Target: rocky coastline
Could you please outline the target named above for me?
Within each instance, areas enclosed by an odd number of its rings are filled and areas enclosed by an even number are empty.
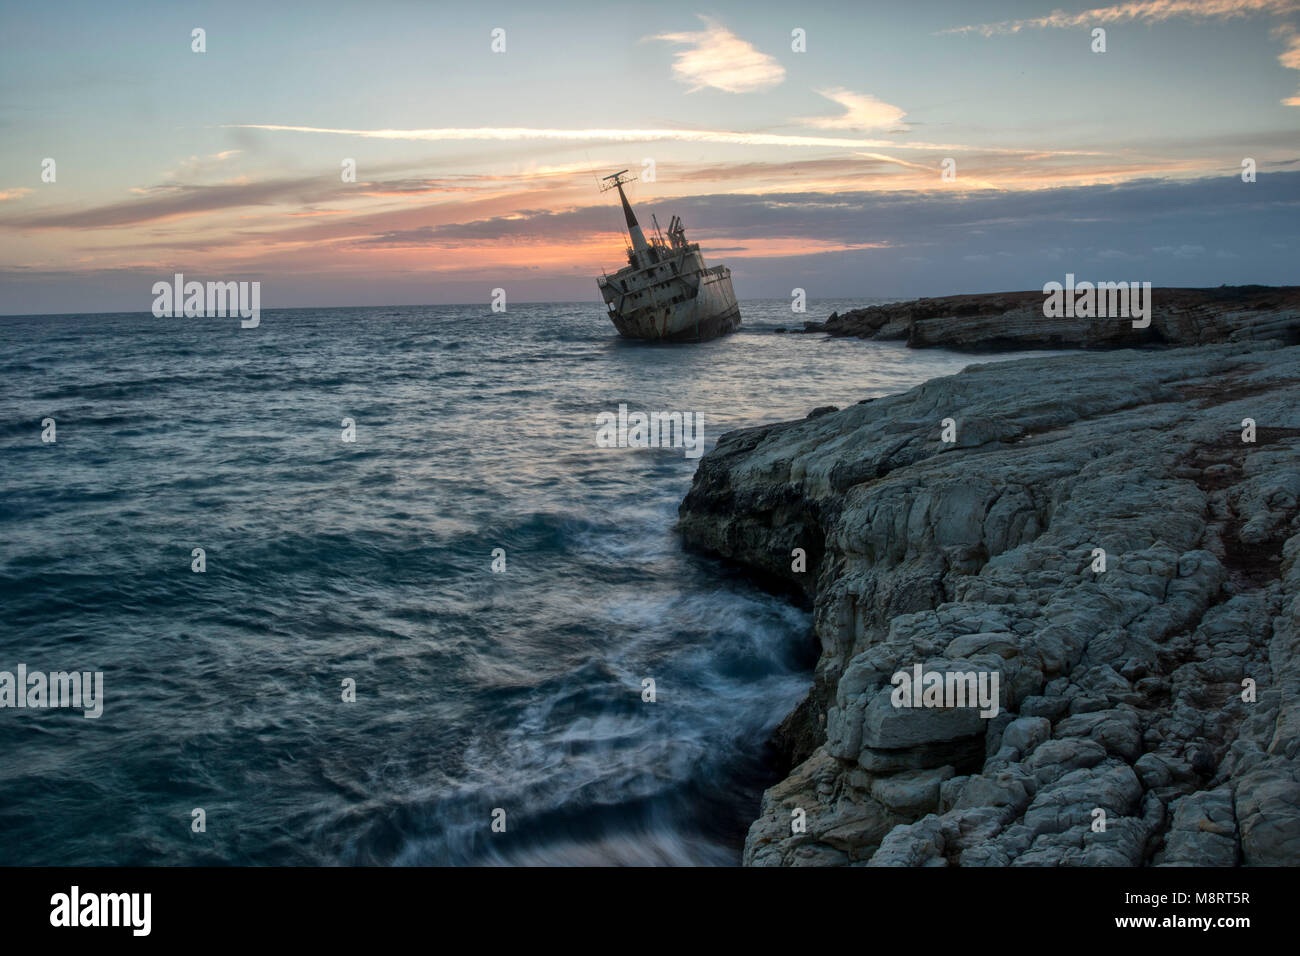
[[[1284,865],[1300,863],[1300,355],[1294,313],[1284,322],[1286,289],[1251,298],[1252,308],[1220,307],[1215,323],[1165,311],[1161,335],[1194,328],[1191,347],[1130,349],[980,364],[901,393],[838,409],[820,408],[804,420],[730,432],[703,458],[678,515],[684,541],[796,590],[811,600],[821,653],[812,690],[776,735],[793,769],[765,794],[743,849],[746,865]],[[982,718],[970,707],[899,707],[894,676],[919,666],[927,672],[998,674],[998,714]],[[913,303],[890,308],[911,316],[908,343],[975,343],[973,329],[1007,310],[941,320]],[[1117,345],[1151,345],[1126,323],[1109,322],[1130,338]],[[1015,340],[1033,348],[1049,344],[1016,330]],[[859,319],[832,318],[840,335]],[[1007,342],[984,328],[984,345]]]
[[[903,342],[914,348],[939,347],[969,351],[1072,348],[1103,349],[1151,346],[1182,346],[1264,340],[1300,344],[1300,287],[1226,286],[1215,288],[1151,288],[1150,324],[1136,329],[1131,322],[1082,316],[1045,317],[1043,291],[1007,292],[917,299],[831,314],[824,322],[806,322],[800,332]]]

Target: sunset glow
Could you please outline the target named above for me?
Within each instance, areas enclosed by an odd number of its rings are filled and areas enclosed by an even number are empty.
[[[275,290],[281,271],[319,276],[320,303],[369,301],[388,278],[396,301],[462,301],[481,296],[482,278],[525,286],[544,276],[574,298],[595,298],[594,274],[620,265],[625,241],[617,208],[596,190],[599,176],[624,167],[643,174],[631,197],[646,217],[682,215],[695,238],[725,251],[742,295],[772,294],[763,279],[812,267],[827,256],[855,258],[829,292],[852,291],[847,277],[863,272],[898,277],[969,232],[962,209],[982,195],[1021,195],[1045,245],[1069,247],[1048,229],[1055,197],[1090,189],[1229,180],[1247,155],[1279,185],[1296,175],[1296,4],[1282,0],[1181,0],[1073,10],[1031,20],[1005,16],[1005,5],[939,5],[909,25],[875,22],[859,9],[800,15],[807,50],[796,51],[788,16],[669,9],[666,30],[643,27],[631,6],[592,23],[583,11],[509,16],[506,52],[491,52],[489,19],[435,36],[428,21],[371,24],[351,63],[328,65],[277,53],[302,50],[298,18],[278,13],[261,18],[255,41],[226,14],[206,16],[207,52],[190,50],[191,16],[160,7],[155,21],[129,35],[97,6],[82,7],[80,18],[104,36],[60,69],[61,82],[22,86],[19,75],[60,52],[51,13],[9,14],[50,45],[5,43],[6,88],[25,91],[7,104],[0,179],[0,256],[7,312],[83,307],[93,290],[106,308],[135,309],[153,277],[179,271],[254,271],[266,282],[268,302],[313,304]],[[936,217],[929,237],[903,234],[871,211],[879,202]],[[1103,58],[1088,53],[1088,23],[1110,24],[1112,45]],[[1207,78],[1197,58],[1208,43],[1229,71]],[[989,66],[1014,45],[1021,72],[1004,78]],[[1233,128],[1199,122],[1213,103]],[[41,180],[44,159],[57,161],[57,181]],[[142,42],[168,54],[132,57]],[[980,248],[951,249],[952,258],[986,253]],[[950,182],[941,175],[946,160],[958,171]],[[573,57],[580,20],[583,57]],[[1088,82],[1087,102],[1071,91]]]

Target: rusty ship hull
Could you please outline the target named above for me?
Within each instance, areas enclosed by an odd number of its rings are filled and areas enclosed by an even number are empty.
[[[623,300],[629,297],[618,292],[610,298],[610,317],[619,334],[630,338],[665,341],[706,341],[736,330],[741,324],[741,313],[733,291],[730,273],[726,267],[720,266],[697,274],[696,281],[680,280],[649,287],[643,295],[634,295],[640,302],[629,303]]]
[[[704,342],[739,329],[742,320],[729,269],[724,264],[708,268],[697,244],[687,242],[679,217],[673,216],[666,238],[660,234],[656,223],[654,238],[647,240],[624,194],[620,174],[614,174],[612,188],[618,188],[631,243],[627,251],[628,266],[596,280],[612,322],[621,336],[642,340],[672,342]]]

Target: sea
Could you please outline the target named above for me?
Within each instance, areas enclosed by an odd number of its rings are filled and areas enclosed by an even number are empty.
[[[0,671],[102,673],[102,714],[71,707],[0,707],[0,865],[737,865],[763,790],[778,779],[769,735],[809,689],[817,653],[809,612],[760,589],[722,561],[686,550],[673,525],[698,463],[681,448],[600,447],[597,416],[619,410],[697,414],[709,449],[724,432],[897,392],[987,358],[780,331],[872,300],[814,302],[796,316],[788,300],[742,302],[743,329],[707,344],[659,345],[619,339],[598,303],[484,305],[264,310],[258,328],[242,329],[238,318],[156,318],[147,313],[0,317]]]

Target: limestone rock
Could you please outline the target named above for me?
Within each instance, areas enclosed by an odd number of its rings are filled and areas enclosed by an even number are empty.
[[[1158,351],[1114,351],[978,365],[906,392],[792,422],[732,432],[702,459],[678,519],[687,543],[737,561],[808,594],[821,653],[813,693],[801,712],[826,718],[803,722],[807,759],[767,793],[744,848],[748,864],[995,865],[1300,864],[1300,347],[1285,345],[1292,291],[1223,291],[1241,307],[1217,325],[1209,298],[1170,301],[1151,326],[1169,341],[1232,342]],[[917,665],[999,675],[998,714],[983,718],[968,708],[896,708],[890,700],[891,675]],[[924,344],[937,339],[944,315],[917,310],[906,334]],[[965,313],[967,336],[1018,307],[1010,301]],[[787,556],[796,545],[809,553],[809,574],[791,575]],[[957,443],[939,440],[943,418],[957,421]],[[895,335],[899,314],[865,320]],[[1258,423],[1255,443],[1240,440],[1245,417]],[[804,810],[806,830],[791,831],[794,809]],[[1105,571],[1094,570],[1095,549],[1105,550]],[[1094,829],[1096,808],[1106,811],[1106,828]],[[1284,337],[1253,345],[1255,334]]]
[[[916,348],[992,349],[1123,348],[1154,344],[1193,345],[1272,339],[1290,344],[1300,343],[1300,287],[1244,287],[1199,288],[1152,288],[1150,326],[1138,330],[1129,320],[1074,317],[1045,318],[1043,311],[1045,296],[1041,291],[1012,292],[919,299],[832,314],[825,323],[805,322],[803,331],[882,340],[901,340]]]

